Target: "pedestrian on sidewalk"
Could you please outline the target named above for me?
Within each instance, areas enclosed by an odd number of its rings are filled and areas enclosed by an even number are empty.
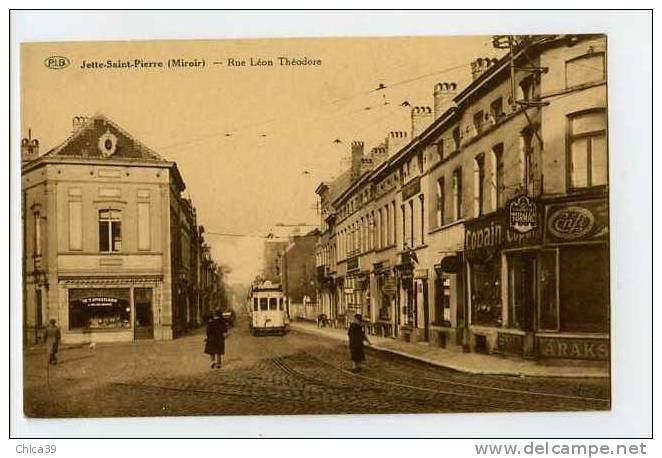
[[[216,310],[213,317],[208,322],[206,330],[206,335],[204,352],[210,356],[211,368],[221,368],[222,362],[222,355],[224,355],[225,347],[225,340],[227,329],[221,310]]]
[[[59,326],[57,326],[55,319],[50,319],[44,333],[44,343],[46,344],[49,354],[49,364],[53,365],[57,364],[57,353],[59,348],[59,344],[61,339],[61,332]]]
[[[350,325],[348,331],[350,355],[352,362],[352,372],[359,372],[361,368],[361,364],[365,360],[364,347],[364,341],[370,346],[370,342],[367,337],[362,323],[362,314],[355,314],[354,319]]]

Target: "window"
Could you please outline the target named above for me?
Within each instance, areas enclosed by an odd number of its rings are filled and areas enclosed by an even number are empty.
[[[400,207],[401,211],[402,227],[402,239],[403,247],[406,243],[406,217],[405,206],[403,203]]]
[[[268,309],[268,298],[264,297],[262,298],[260,298],[260,310],[263,311],[267,311]]]
[[[393,235],[393,245],[397,245],[397,226],[396,209],[396,205],[395,201],[392,201],[391,205],[392,211],[392,215],[393,227],[392,231]]]
[[[602,52],[593,52],[577,57],[567,61],[565,67],[566,88],[570,88],[576,86],[605,80],[605,54]]]
[[[460,149],[461,143],[461,136],[460,127],[458,126],[454,128],[452,133],[455,150],[456,151]]]
[[[425,245],[425,241],[424,218],[424,213],[425,215],[424,209],[425,205],[424,204],[424,196],[422,193],[419,197],[420,203],[420,241],[421,245]]]
[[[461,219],[463,216],[462,181],[462,171],[460,167],[453,172],[453,199],[454,219],[457,220]]]
[[[496,210],[504,205],[504,176],[503,153],[503,143],[499,143],[492,148],[491,156],[492,160],[491,166],[492,184],[492,198],[493,210]]]
[[[379,213],[379,246],[380,248],[384,247],[385,243],[384,237],[385,235],[384,214],[384,210],[380,208]]]
[[[608,181],[608,167],[605,111],[601,109],[575,114],[569,117],[568,138],[569,188],[574,189],[605,185]]]
[[[415,240],[414,219],[414,203],[413,199],[409,201],[410,228],[410,247],[415,247]]]
[[[444,177],[438,179],[436,185],[436,227],[441,227],[444,223],[444,214],[445,200]]]
[[[439,160],[442,160],[444,157],[444,140],[445,139],[441,138],[437,141],[436,146],[436,150],[438,157]]]
[[[497,122],[504,116],[503,103],[503,98],[499,97],[490,104],[490,113],[493,124]]]
[[[423,153],[421,152],[419,152],[417,156],[417,162],[419,174],[423,172]]]
[[[528,101],[534,99],[535,85],[534,75],[529,75],[520,82],[519,87],[519,100]]]
[[[529,130],[521,131],[520,138],[520,165],[521,183],[524,188],[528,190],[530,184],[533,180],[533,159],[532,134]]]
[[[557,250],[541,250],[539,254],[539,262],[537,270],[540,300],[538,319],[538,327],[542,330],[558,330],[558,317],[557,278]]]
[[[269,299],[269,310],[278,310],[278,298],[272,297],[270,298]]]
[[[125,329],[131,327],[130,289],[110,288],[99,289],[93,288],[68,289],[69,329]]]
[[[391,241],[391,228],[390,217],[391,219],[390,210],[388,204],[385,207],[385,229],[386,235],[385,233],[386,246],[390,245]]]
[[[559,268],[560,282],[559,300],[560,308],[560,330],[566,332],[609,332],[609,255],[607,245],[599,245],[576,247],[565,247],[560,250]]]
[[[474,216],[477,217],[484,214],[484,189],[485,165],[484,156],[481,152],[474,160]]]
[[[473,123],[476,133],[477,134],[481,133],[483,125],[484,119],[484,114],[482,110],[481,110],[474,114],[473,119]]]
[[[34,215],[34,256],[41,256],[41,217],[39,211],[35,211],[33,215]]]
[[[502,315],[501,292],[500,282],[501,276],[501,260],[500,256],[496,256],[482,262],[474,262],[470,263],[471,305],[472,314],[471,319],[471,324],[491,326],[501,326],[502,322]]]
[[[119,252],[121,249],[121,212],[117,210],[101,210],[99,213],[99,250],[102,252]]]
[[[434,324],[445,326],[451,326],[451,307],[450,296],[451,294],[450,275],[446,274],[440,272],[435,280],[434,317]]]

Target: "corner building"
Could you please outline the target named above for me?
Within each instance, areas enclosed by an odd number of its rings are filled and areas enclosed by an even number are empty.
[[[40,156],[29,138],[23,141],[22,191],[24,258],[24,322],[26,342],[40,340],[42,327],[52,318],[61,326],[64,343],[123,341],[147,338],[161,340],[171,339],[196,323],[200,314],[195,285],[197,281],[195,246],[197,241],[179,233],[182,219],[187,221],[187,231],[196,235],[194,208],[180,197],[185,186],[175,163],[167,161],[142,144],[108,118],[98,115],[91,118],[76,118],[72,135],[59,146]]]

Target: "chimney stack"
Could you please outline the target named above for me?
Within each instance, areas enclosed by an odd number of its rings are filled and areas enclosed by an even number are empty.
[[[442,83],[437,83],[434,87],[433,98],[434,96],[434,120],[438,119],[444,111],[448,109],[452,104],[452,100],[455,96],[457,91],[457,84],[453,82],[444,82]]]
[[[87,122],[89,118],[85,116],[75,116],[72,120],[72,133],[76,132],[84,126]]]
[[[363,165],[364,145],[364,141],[352,141],[351,146],[351,169],[350,173],[352,181],[357,180],[361,176]]]
[[[411,138],[414,139],[430,125],[433,120],[433,116],[432,109],[427,106],[416,106],[411,109]]]
[[[407,133],[403,131],[390,131],[386,138],[386,150],[389,157],[396,153],[401,148],[408,143]]]
[[[385,143],[371,149],[371,156],[373,160],[373,164],[376,166],[380,164],[385,161],[388,157],[388,153]]]
[[[471,61],[471,66],[472,80],[474,80],[498,63],[499,60],[496,58],[489,58],[479,58],[472,62]]]
[[[21,156],[22,164],[28,163],[38,158],[39,154],[39,141],[36,139],[32,139],[31,134],[31,129],[28,129],[28,138],[23,138],[21,142]]]

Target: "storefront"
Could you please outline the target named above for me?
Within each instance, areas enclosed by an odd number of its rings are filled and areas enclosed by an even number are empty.
[[[396,323],[396,297],[397,293],[396,278],[389,261],[384,261],[373,264],[372,280],[373,282],[372,295],[375,306],[375,314],[376,318],[375,322],[374,331],[377,335],[388,337],[394,336]]]
[[[161,289],[160,282],[145,280],[128,282],[98,279],[89,281],[70,280],[61,282],[60,293],[66,307],[61,309],[63,336],[63,341],[67,343],[125,341],[154,338],[155,325],[158,333],[168,321],[166,314],[159,316],[160,310],[156,299]]]
[[[417,320],[417,310],[415,302],[416,293],[414,279],[414,265],[406,252],[401,255],[401,263],[395,266],[398,291],[397,304],[398,312],[398,322],[399,326],[398,333],[401,338],[406,341],[416,340],[416,335],[415,331]]]
[[[610,347],[609,333],[610,323],[609,224],[608,203],[607,198],[584,200],[570,200],[550,202],[545,206],[544,248],[549,257],[548,266],[549,271],[548,292],[543,298],[537,343],[540,357],[605,361],[609,361]]]
[[[539,257],[541,245],[540,206],[525,195],[508,202],[504,209],[465,223],[465,254],[467,272],[470,332],[469,344],[472,351],[483,353],[497,353],[530,356],[535,354],[533,327],[536,304],[537,265],[540,261]]]
[[[448,252],[443,255],[438,263],[433,266],[434,278],[432,282],[433,292],[431,311],[431,341],[438,346],[444,348],[455,345],[461,346],[465,324],[463,294],[463,258],[461,252]]]
[[[549,358],[605,361],[609,359],[609,281],[608,216],[606,199],[577,202],[566,201],[537,203],[527,198],[520,198],[512,201],[500,212],[466,223],[465,251],[470,307],[471,349],[476,352],[512,355],[542,359]]]

